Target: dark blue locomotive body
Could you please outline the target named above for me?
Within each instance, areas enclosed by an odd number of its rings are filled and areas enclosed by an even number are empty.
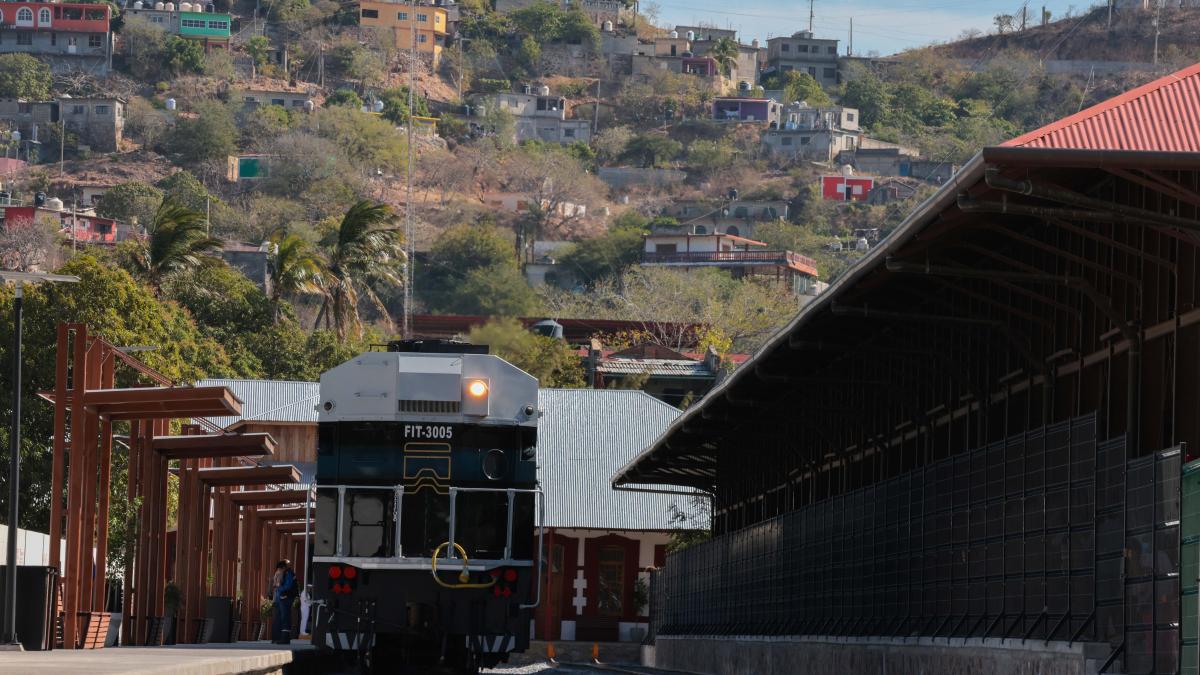
[[[388,352],[368,352],[327,372],[321,378],[319,442],[311,577],[314,603],[314,643],[320,647],[354,653],[368,668],[387,658],[389,673],[401,662],[418,667],[448,666],[465,673],[506,660],[509,653],[527,649],[533,611],[539,601],[540,547],[535,534],[542,507],[536,472],[537,380],[481,348],[454,343],[394,342]]]

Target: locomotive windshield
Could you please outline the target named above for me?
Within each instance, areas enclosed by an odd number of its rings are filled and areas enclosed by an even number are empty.
[[[451,519],[455,524],[455,539],[473,559],[532,559],[532,540],[526,535],[510,536],[510,527],[521,533],[529,532],[534,516],[534,497],[528,493],[506,493],[506,488],[527,489],[535,485],[534,430],[528,428],[453,424],[422,424],[402,422],[342,422],[322,425],[318,458],[318,484],[323,486],[317,492],[315,556],[428,558],[439,545],[451,539]],[[464,489],[451,498],[451,488]],[[469,488],[489,488],[477,493]]]

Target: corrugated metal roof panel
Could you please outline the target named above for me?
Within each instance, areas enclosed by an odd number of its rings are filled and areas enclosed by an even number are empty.
[[[1180,152],[1200,152],[1200,63],[1154,81],[1054,123],[1004,143],[1003,146],[1081,149]]]
[[[539,478],[546,496],[547,526],[619,530],[668,530],[679,526],[671,521],[671,503],[691,512],[688,498],[683,496],[615,491],[608,480],[619,468],[650,445],[682,412],[642,392],[629,390],[541,389],[538,403],[544,413],[539,422],[538,443]],[[707,519],[688,522],[688,528],[708,527]]]
[[[319,382],[231,379],[211,379],[198,382],[196,386],[226,386],[243,402],[242,416],[209,418],[211,422],[227,429],[241,421],[252,421],[283,423],[316,423],[318,419],[315,407],[319,399]]]
[[[657,359],[611,359],[601,361],[597,368],[598,372],[609,374],[619,374],[636,375],[648,372],[652,375],[686,377],[713,377],[714,374],[703,361],[688,361]]]

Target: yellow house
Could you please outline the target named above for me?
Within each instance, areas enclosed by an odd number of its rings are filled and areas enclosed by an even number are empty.
[[[434,66],[438,66],[447,35],[447,12],[445,8],[421,4],[367,0],[360,0],[360,26],[381,28],[391,30],[397,49],[408,50],[413,47],[413,33],[415,25],[415,46],[417,51],[432,62]]]

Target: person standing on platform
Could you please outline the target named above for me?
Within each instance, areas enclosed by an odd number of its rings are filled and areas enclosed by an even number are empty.
[[[296,596],[296,577],[289,560],[284,559],[277,563],[272,585],[272,600],[274,604],[274,619],[272,627],[272,642],[276,644],[289,644],[291,636],[290,622],[292,605]]]

